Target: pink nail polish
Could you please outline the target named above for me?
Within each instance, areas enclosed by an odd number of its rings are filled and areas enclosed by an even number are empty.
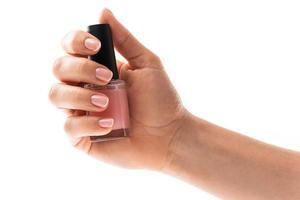
[[[91,38],[87,38],[84,42],[84,44],[86,48],[91,50],[96,51],[100,48],[101,44],[100,42],[95,39]]]
[[[114,120],[112,119],[100,119],[98,123],[99,123],[99,126],[105,128],[109,128],[113,126]]]
[[[103,68],[101,67],[100,67],[96,69],[96,78],[98,78],[98,79],[106,82],[110,81],[113,75],[111,71]]]
[[[92,104],[93,104],[99,107],[105,108],[107,105],[109,101],[109,100],[106,96],[102,95],[93,95],[92,97],[91,95],[91,100]]]
[[[89,57],[92,60],[101,64],[105,66],[112,71],[113,75],[112,80],[108,84],[103,86],[92,84],[85,84],[84,87],[92,90],[98,91],[106,95],[109,99],[109,103],[107,108],[105,111],[97,113],[98,112],[89,112],[88,115],[97,116],[101,116],[101,118],[113,119],[113,124],[111,132],[105,135],[101,136],[91,136],[90,138],[92,142],[106,141],[109,140],[120,139],[128,136],[129,134],[130,121],[126,87],[125,81],[119,79],[118,71],[116,66],[116,62],[111,34],[111,30],[108,24],[96,24],[88,27],[88,32],[98,38],[101,42],[101,47],[100,51],[96,54]]]

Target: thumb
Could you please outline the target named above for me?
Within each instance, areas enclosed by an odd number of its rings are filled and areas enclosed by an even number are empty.
[[[114,16],[111,11],[105,8],[102,12],[100,16],[100,23],[109,23],[112,30],[113,40],[115,46],[118,51],[129,63],[131,68],[140,68],[149,67],[160,68],[161,64],[159,58],[153,53],[144,46],[125,28]]]

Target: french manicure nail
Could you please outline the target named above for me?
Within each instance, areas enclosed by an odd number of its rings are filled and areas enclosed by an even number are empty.
[[[108,119],[102,119],[98,121],[99,126],[105,128],[109,128],[113,126],[114,120],[110,118]]]
[[[101,45],[101,43],[97,40],[93,38],[87,38],[84,42],[85,47],[88,49],[95,51],[99,50],[99,49]]]
[[[106,96],[100,95],[93,95],[92,94],[91,99],[92,104],[97,105],[95,106],[101,107],[103,108],[107,106],[109,100]]]
[[[98,78],[98,79],[103,81],[108,82],[110,81],[113,75],[113,74],[110,70],[102,68],[103,67],[100,67],[96,69],[96,78]]]

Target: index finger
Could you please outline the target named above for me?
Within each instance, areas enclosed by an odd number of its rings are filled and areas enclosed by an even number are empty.
[[[101,43],[97,38],[90,34],[86,32],[82,31],[71,31],[73,32],[69,32],[63,39],[62,42],[62,46],[65,51],[69,54],[74,55],[86,56],[96,54],[99,50],[101,46]]]

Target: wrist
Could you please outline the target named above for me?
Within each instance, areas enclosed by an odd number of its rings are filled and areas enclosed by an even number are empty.
[[[187,111],[182,118],[181,122],[178,127],[170,143],[167,156],[166,162],[164,167],[162,171],[173,176],[179,177],[193,166],[199,166],[199,161],[195,155],[198,155],[201,150],[200,146],[203,141],[203,136],[205,132],[205,128],[209,123],[196,117]]]

